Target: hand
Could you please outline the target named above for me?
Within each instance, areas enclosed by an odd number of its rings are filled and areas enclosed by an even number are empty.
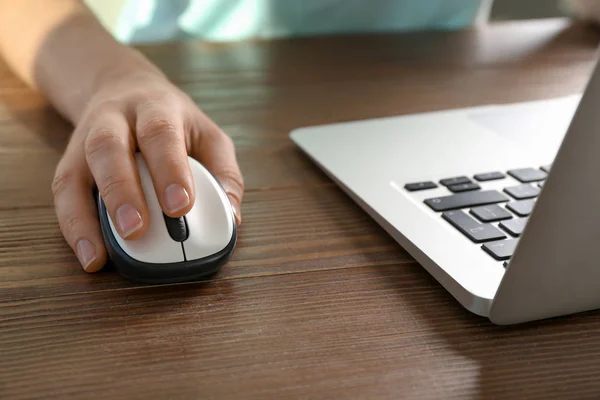
[[[139,149],[148,165],[160,204],[165,214],[175,218],[185,215],[195,202],[192,177],[187,158],[188,154],[199,161],[217,177],[227,193],[240,223],[240,210],[243,191],[243,179],[236,161],[235,150],[231,139],[195,105],[193,101],[161,75],[155,72],[141,71],[107,79],[93,96],[81,115],[63,157],[57,167],[52,187],[57,215],[62,233],[86,272],[99,271],[106,262],[107,256],[102,237],[93,192],[95,183],[122,238],[136,240],[148,227],[149,215],[141,187],[134,157],[135,150]]]

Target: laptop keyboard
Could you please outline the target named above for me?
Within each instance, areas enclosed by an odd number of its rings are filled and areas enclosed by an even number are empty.
[[[430,181],[407,183],[404,188],[411,192],[419,192],[444,187],[452,194],[439,197],[424,198],[424,203],[434,211],[440,214],[443,219],[475,244],[481,245],[482,250],[498,261],[505,261],[505,267],[512,255],[543,186],[551,165],[546,165],[539,168],[523,168],[509,170],[505,172],[493,171],[476,174],[472,177],[464,176],[449,177],[436,182]],[[500,189],[485,190],[481,188],[486,182],[507,180],[507,184]],[[520,183],[516,186],[513,180],[506,179],[510,176]]]

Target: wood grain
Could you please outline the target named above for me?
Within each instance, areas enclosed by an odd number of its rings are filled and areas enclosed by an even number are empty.
[[[241,228],[238,246],[230,262],[216,275],[215,279],[226,279],[305,272],[319,270],[348,269],[371,265],[383,265],[413,263],[412,259],[371,220],[334,187],[327,187],[253,192],[247,193],[245,221]],[[3,299],[18,299],[40,298],[85,292],[135,288],[141,286],[123,279],[109,266],[106,271],[93,275],[84,274],[76,258],[62,238],[53,208],[23,209],[0,211],[0,291]]]
[[[54,170],[72,130],[36,93],[26,88],[0,62],[0,399],[68,398],[127,399],[148,398],[441,399],[530,399],[597,398],[600,388],[596,372],[600,367],[600,313],[594,312],[503,329],[463,310],[452,297],[292,145],[287,133],[301,126],[493,103],[501,103],[571,94],[581,91],[592,68],[599,35],[593,28],[560,20],[501,23],[472,31],[315,38],[234,44],[178,43],[140,48],[233,137],[247,185],[243,208],[244,220],[234,258],[208,281],[178,285],[146,286],[125,281],[110,266],[97,275],[84,274],[59,233],[49,189]]]
[[[127,292],[113,291],[2,303],[0,387],[4,387],[5,398],[33,398],[47,396],[84,398],[91,393],[96,399],[167,398],[436,398],[453,399],[476,398],[574,398],[594,397],[600,389],[596,371],[600,368],[600,316],[571,317],[516,329],[494,328],[459,308],[429,279],[423,279],[411,269],[403,271],[395,266],[371,266],[352,269],[257,277],[250,279],[216,280],[201,284],[139,289]]]

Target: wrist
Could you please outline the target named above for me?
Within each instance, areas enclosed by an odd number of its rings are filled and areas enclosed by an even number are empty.
[[[81,118],[82,114],[88,105],[112,97],[113,94],[119,92],[123,87],[132,83],[138,80],[143,82],[159,80],[169,81],[163,72],[155,66],[142,55],[137,50],[122,46],[120,50],[115,54],[106,58],[111,61],[99,66],[98,66],[91,80],[87,95],[83,101],[83,106],[74,117],[74,124]]]
[[[93,80],[91,88],[92,94],[100,90],[104,87],[111,84],[133,76],[149,76],[166,79],[162,71],[155,66],[138,51],[134,49],[119,45],[121,51],[117,52],[112,57],[108,57],[110,61],[98,68]]]
[[[84,111],[100,92],[110,95],[108,87],[119,81],[123,82],[130,77],[142,74],[149,74],[166,79],[160,70],[136,50],[117,42],[99,23],[92,14],[83,10],[71,14],[62,24],[54,29],[45,39],[36,56],[34,75],[37,86],[59,112],[75,125],[79,123]]]

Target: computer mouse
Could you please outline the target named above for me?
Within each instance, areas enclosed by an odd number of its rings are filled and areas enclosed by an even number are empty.
[[[142,187],[149,211],[148,229],[142,236],[133,240],[124,240],[118,233],[99,193],[97,195],[98,210],[102,234],[109,257],[120,274],[133,281],[152,284],[165,283],[174,283],[198,280],[218,271],[234,251],[237,238],[237,229],[233,209],[225,191],[217,180],[201,163],[190,157],[189,162],[195,185],[195,201],[191,210],[184,216],[177,219],[166,216],[161,209],[153,184],[149,170],[142,155],[138,152],[135,156]]]

